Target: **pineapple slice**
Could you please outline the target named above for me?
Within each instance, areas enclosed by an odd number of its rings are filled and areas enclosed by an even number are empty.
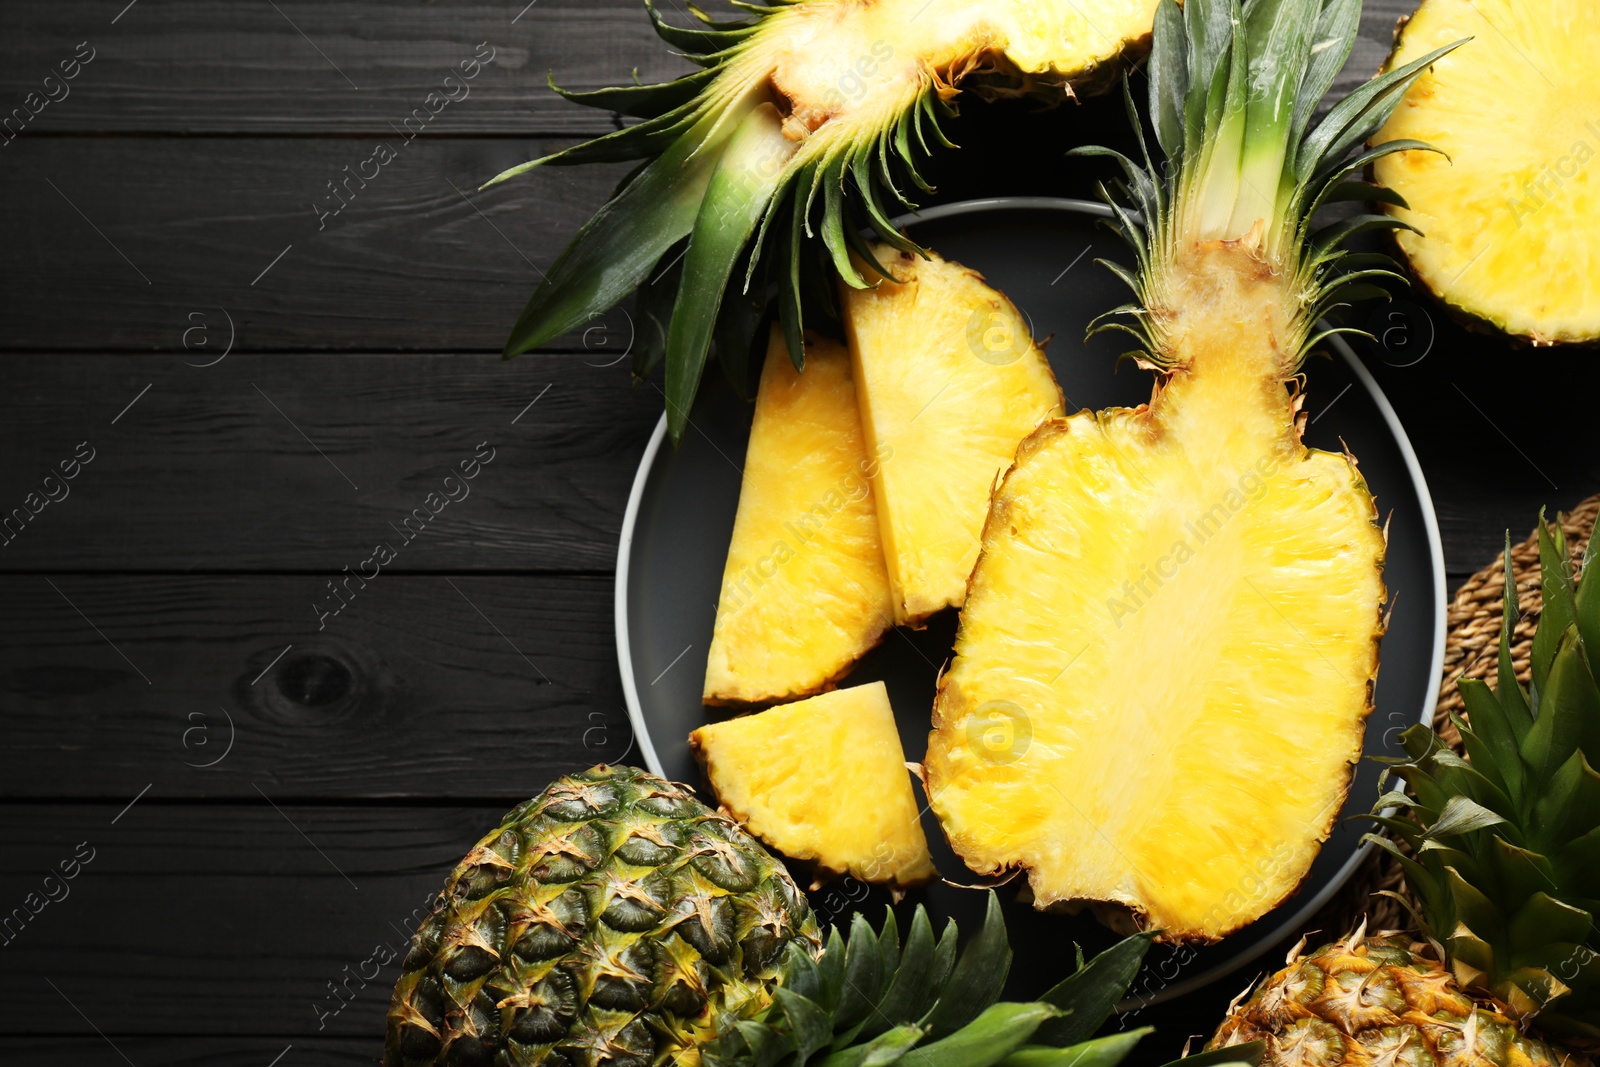
[[[868,449],[881,458],[873,484],[897,624],[919,625],[939,609],[963,604],[992,490],[998,475],[1011,464],[1018,443],[1045,419],[1063,414],[1063,398],[1043,351],[1035,344],[1021,312],[973,270],[933,255],[926,260],[879,245],[873,252],[899,278],[866,290],[839,286]]]
[[[1600,119],[1593,102],[1600,99],[1600,22],[1593,0],[1426,0],[1403,28],[1388,66],[1397,67],[1441,46],[1470,36],[1471,44],[1429,66],[1375,140],[1422,139],[1440,152],[1405,151],[1377,161],[1374,176],[1403,197],[1409,207],[1394,207],[1394,214],[1423,232],[1398,232],[1398,242],[1420,279],[1448,303],[1471,316],[1537,343],[1590,342],[1600,338],[1600,252],[1595,241],[1600,219]]]
[[[1373,499],[1352,458],[1304,445],[1300,362],[1323,335],[1314,332],[1321,312],[1383,269],[1370,257],[1346,259],[1338,244],[1350,230],[1394,224],[1383,214],[1318,229],[1311,216],[1328,200],[1370,200],[1385,193],[1350,178],[1373,157],[1350,153],[1382,125],[1428,57],[1363,84],[1314,126],[1317,101],[1349,54],[1360,5],[1326,0],[1239,4],[1222,0],[1161,0],[1147,82],[1162,162],[1143,163],[1111,153],[1128,177],[1118,218],[1137,255],[1133,304],[1110,315],[1141,342],[1141,363],[1160,375],[1150,404],[1050,420],[1025,441],[994,498],[960,622],[953,661],[940,681],[925,767],[930,801],[955,851],[979,874],[1025,868],[1037,907],[1092,902],[1100,912],[1159,930],[1167,942],[1214,941],[1262,916],[1300,886],[1344,802],[1372,706],[1382,620],[1384,536]]]
[[[821,872],[902,888],[924,883],[935,876],[885,684],[876,682],[829,693],[698,729],[690,735],[690,744],[723,806],[754,835],[791,858],[815,863]]]
[[[879,463],[864,445],[848,355],[840,343],[814,336],[806,341],[804,374],[795,372],[780,330],[773,329],[760,382],[738,505],[708,657],[703,700],[709,704],[773,702],[815,693],[831,686],[880,640],[890,624],[892,610],[870,481]]]

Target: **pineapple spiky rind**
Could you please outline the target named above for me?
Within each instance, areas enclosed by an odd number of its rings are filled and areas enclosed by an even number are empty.
[[[903,942],[892,910],[877,932],[857,913],[846,937],[836,926],[823,945],[812,914],[779,864],[733,824],[673,784],[633,768],[601,766],[564,778],[513,811],[456,868],[405,958],[389,1012],[385,1067],[700,1067],[887,1067],[912,1052],[916,1067],[1064,1067],[1084,1063],[1113,1067],[1145,1031],[1091,1038],[1137,973],[1148,938],[1130,937],[1100,954],[1033,1003],[999,1002],[1011,958],[997,898],[990,892],[983,927],[961,948],[952,922],[936,940],[925,909],[914,910]],[[1237,1062],[1254,1064],[1258,1047],[1235,1050]]]
[[[1600,538],[1591,537],[1578,578],[1574,577],[1562,528],[1547,526],[1541,514],[1539,534],[1543,610],[1531,653],[1531,685],[1519,685],[1509,649],[1519,606],[1507,537],[1505,602],[1497,688],[1469,678],[1459,682],[1467,717],[1454,720],[1467,750],[1464,760],[1424,726],[1402,735],[1409,757],[1392,760],[1387,770],[1410,788],[1387,793],[1378,806],[1404,808],[1403,817],[1374,816],[1400,842],[1374,834],[1368,838],[1399,856],[1423,932],[1444,950],[1463,989],[1491,995],[1516,1017],[1557,1038],[1600,1046],[1600,773],[1600,623],[1600,569],[1593,566]]]
[[[887,275],[859,233],[865,229],[899,251],[922,251],[889,223],[890,205],[912,208],[905,189],[932,190],[917,167],[931,144],[950,144],[940,129],[964,80],[984,96],[1020,93],[1060,100],[1073,88],[1104,83],[1114,60],[1149,36],[1152,0],[1063,0],[787,0],[768,6],[744,3],[749,18],[723,23],[685,29],[672,26],[646,4],[658,34],[704,68],[670,83],[566,94],[572,100],[644,117],[640,123],[507,171],[495,182],[537,166],[642,159],[646,162],[582,230],[536,289],[504,346],[514,356],[575,328],[642,285],[649,296],[634,371],[642,377],[665,358],[667,419],[674,441],[682,438],[711,342],[735,386],[742,388],[761,309],[773,288],[791,353],[800,358],[803,304],[831,315],[833,275],[859,289]],[[686,241],[681,267],[671,267]],[[652,282],[658,262],[669,266]]]

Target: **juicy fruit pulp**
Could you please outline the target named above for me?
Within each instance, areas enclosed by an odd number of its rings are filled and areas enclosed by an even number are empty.
[[[1123,167],[1132,209],[1112,203],[1139,269],[1116,268],[1138,299],[1111,315],[1142,344],[1141,363],[1161,373],[1151,404],[1048,421],[1023,443],[992,504],[949,670],[941,680],[925,769],[930,799],[955,850],[979,873],[1025,867],[1036,905],[1105,902],[1171,941],[1215,940],[1261,916],[1299,886],[1339,811],[1360,749],[1377,666],[1384,542],[1372,498],[1350,458],[1303,445],[1297,371],[1323,309],[1380,269],[1339,250],[1348,233],[1396,224],[1381,214],[1316,228],[1316,210],[1328,201],[1380,199],[1384,191],[1348,178],[1372,158],[1349,153],[1384,121],[1425,59],[1362,85],[1313,126],[1316,106],[1351,49],[1360,7],[1345,0],[1161,0],[1149,64],[1150,112],[1166,166],[1096,148]]]
[[[807,341],[805,373],[795,371],[781,333],[774,328],[761,378],[707,666],[703,698],[707,704],[772,702],[821,691],[850,669],[859,657],[876,644],[892,621],[892,609],[870,480],[883,459],[864,444],[848,355],[839,343],[814,336]]]
[[[1229,246],[1199,248],[1182,274],[1201,279],[1168,310],[1181,364],[1145,408],[1081,414],[1047,423],[1024,443],[992,506],[949,672],[941,682],[927,764],[930,795],[956,851],[979,873],[1026,866],[1038,905],[1085,898],[1126,904],[1171,938],[1214,939],[1259,916],[1298,886],[1338,811],[1361,743],[1376,664],[1383,542],[1370,497],[1348,457],[1304,448],[1277,348],[1280,286]]]
[[[996,478],[1012,462],[1018,443],[1047,417],[1063,414],[1063,399],[1043,351],[1034,343],[1023,315],[975,271],[932,255],[926,260],[882,246],[873,251],[890,266],[898,281],[881,281],[874,289],[839,287],[868,448],[883,459],[872,479],[897,624],[918,624],[943,607],[961,605],[980,544],[979,538]]]
[[[1505,331],[1545,344],[1600,339],[1600,162],[1600,64],[1600,23],[1591,0],[1425,0],[1401,32],[1390,65],[1394,67],[1448,42],[1471,36],[1471,44],[1436,63],[1419,79],[1376,140],[1422,138],[1446,154],[1407,152],[1386,157],[1375,166],[1376,178],[1402,196],[1408,206],[1393,210],[1422,233],[1398,233],[1399,243],[1421,280],[1450,304]]]
[[[877,681],[696,729],[689,741],[722,805],[754,835],[790,858],[816,863],[820,874],[849,875],[865,882],[907,887],[929,881],[935,874],[919,819],[919,812],[885,685]]]
[[[919,251],[889,222],[890,204],[913,208],[902,189],[932,190],[916,169],[930,142],[948,144],[938,127],[964,83],[983,96],[1024,94],[1053,101],[1107,82],[1112,61],[1147,37],[1156,0],[807,0],[770,6],[745,5],[753,17],[731,23],[711,23],[692,29],[669,26],[651,9],[660,36],[706,68],[664,85],[622,87],[568,97],[643,118],[643,122],[507,172],[499,180],[538,164],[650,159],[579,234],[532,296],[505,347],[512,356],[571,331],[640,286],[643,317],[662,327],[663,343],[641,343],[636,352],[634,373],[643,378],[664,358],[668,425],[674,441],[681,439],[715,331],[719,361],[738,383],[762,310],[773,295],[789,345],[799,349],[808,300],[841,278],[852,287],[868,287],[877,275],[869,263],[864,275],[850,257],[866,248],[858,234],[867,229],[898,250]]]
[[[1478,1005],[1460,992],[1447,969],[1427,954],[1428,946],[1397,938],[1362,938],[1359,934],[1347,942],[1328,945],[1305,957],[1293,952],[1288,966],[1264,982],[1244,1004],[1232,1008],[1207,1048],[1218,1049],[1258,1040],[1267,1044],[1261,1067],[1350,1067],[1373,1064],[1422,1067],[1579,1067],[1578,1061],[1520,1032],[1515,1022],[1494,1008]]]
[[[545,793],[513,810],[454,870],[430,917],[418,928],[390,1006],[385,1065],[502,1063],[522,1067],[650,1067],[674,1058],[693,1067],[700,1045],[716,1036],[725,1019],[749,1018],[767,1007],[789,945],[816,953],[822,945],[812,913],[783,867],[729,819],[713,812],[676,786],[632,768],[603,766],[557,781]]]

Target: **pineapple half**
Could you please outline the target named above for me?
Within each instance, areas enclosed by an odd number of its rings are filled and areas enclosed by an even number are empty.
[[[921,252],[889,223],[885,203],[913,207],[902,188],[932,189],[916,169],[931,140],[948,145],[937,123],[964,85],[984,96],[1024,94],[1053,101],[1109,82],[1115,59],[1147,40],[1156,0],[802,0],[764,5],[739,3],[752,17],[717,23],[689,5],[704,25],[690,29],[669,26],[647,0],[646,6],[661,38],[704,68],[672,82],[564,94],[568,99],[645,119],[606,136],[507,170],[497,182],[537,165],[646,160],[585,226],[538,286],[506,341],[506,356],[517,355],[572,330],[641,286],[642,343],[635,350],[635,373],[643,377],[665,356],[667,421],[674,441],[681,439],[715,331],[722,365],[738,385],[763,307],[774,289],[791,353],[802,350],[802,289],[825,305],[834,274],[859,289],[886,272],[852,263],[851,252],[865,253],[864,228],[901,251]]]
[[[1399,232],[1397,241],[1420,280],[1446,302],[1472,318],[1540,345],[1600,340],[1600,162],[1600,63],[1600,19],[1592,0],[1425,0],[1400,32],[1388,66],[1400,66],[1441,45],[1470,35],[1472,45],[1430,67],[1419,79],[1376,139],[1422,139],[1446,154],[1407,152],[1389,156],[1376,163],[1376,178],[1404,199],[1391,210],[1426,235]]]
[[[895,277],[867,290],[840,284],[844,323],[855,373],[862,420],[870,450],[884,458],[872,479],[897,624],[918,625],[942,607],[961,606],[980,545],[979,538],[996,478],[1011,464],[1019,442],[1046,418],[1063,414],[1063,396],[1046,359],[1017,308],[975,271],[930,253],[923,259],[879,245],[872,254],[891,264]]]
[[[806,340],[807,370],[803,375],[793,367],[782,331],[773,328],[758,392],[738,504],[708,657],[703,696],[707,704],[764,703],[809,695],[829,687],[884,636],[893,616],[871,483],[886,453],[869,451],[864,441],[848,354],[841,343],[812,335]]]
[[[755,836],[789,857],[817,864],[819,883],[829,875],[848,875],[865,882],[903,888],[928,882],[935,874],[887,691],[882,682],[873,682],[699,728],[690,735],[690,744],[724,808]]]
[[[1353,458],[1304,446],[1298,368],[1323,309],[1379,268],[1340,255],[1340,238],[1360,228],[1395,224],[1387,215],[1363,216],[1316,231],[1309,220],[1323,202],[1382,195],[1346,176],[1369,160],[1348,154],[1381,124],[1425,59],[1360,87],[1312,127],[1313,110],[1347,56],[1357,29],[1359,2],[1313,0],[1162,0],[1150,64],[1150,108],[1167,167],[1111,154],[1123,164],[1139,217],[1113,204],[1138,258],[1137,274],[1118,269],[1139,299],[1129,307],[1142,361],[1160,375],[1150,404],[1047,421],[1021,447],[992,504],[956,639],[955,658],[940,682],[925,769],[930,799],[956,852],[978,873],[1026,868],[1036,906],[1101,901],[1172,942],[1216,940],[1259,917],[1297,889],[1341,808],[1369,714],[1382,627],[1384,534]]]

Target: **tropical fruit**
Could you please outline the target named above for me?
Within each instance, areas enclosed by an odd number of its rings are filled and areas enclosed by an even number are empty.
[[[1100,901],[1103,913],[1158,930],[1167,941],[1213,941],[1254,920],[1297,889],[1339,812],[1360,750],[1377,667],[1384,544],[1373,501],[1351,457],[1305,447],[1297,373],[1323,309],[1383,269],[1339,251],[1343,235],[1397,222],[1378,214],[1316,230],[1311,218],[1323,203],[1383,195],[1349,176],[1374,154],[1349,155],[1380,124],[1430,56],[1359,87],[1313,126],[1313,111],[1351,49],[1360,3],[1319,0],[1162,0],[1149,64],[1150,108],[1165,166],[1119,159],[1133,203],[1113,207],[1138,259],[1125,323],[1159,382],[1149,405],[1052,419],[1028,437],[994,497],[959,625],[954,660],[940,682],[925,768],[930,799],[955,851],[978,873],[1025,868],[1038,907]]]
[[[1407,151],[1378,161],[1375,176],[1400,198],[1390,210],[1421,233],[1402,231],[1396,236],[1418,279],[1447,303],[1469,316],[1539,345],[1600,340],[1600,256],[1594,237],[1600,225],[1600,114],[1592,106],[1600,96],[1600,21],[1590,0],[1425,0],[1399,33],[1388,67],[1398,67],[1440,46],[1470,36],[1472,44],[1430,66],[1375,140],[1421,139],[1439,152]]]
[[[690,744],[722,806],[751,833],[787,857],[816,864],[820,881],[831,875],[848,875],[860,880],[902,888],[927,882],[935,876],[888,694],[883,682],[873,682],[699,728],[690,735]]]
[[[1063,414],[1063,398],[1043,351],[1034,343],[1026,320],[1014,305],[973,270],[930,253],[923,258],[881,244],[870,249],[896,276],[869,289],[838,287],[868,448],[884,458],[872,479],[897,624],[918,624],[945,606],[960,606],[979,550],[979,538],[996,478],[1011,464],[1018,444],[1046,418]]]
[[[1225,1049],[1240,1042],[1265,1042],[1264,1067],[1348,1067],[1382,1064],[1411,1067],[1581,1067],[1583,1061],[1521,1032],[1515,1020],[1488,1001],[1479,1003],[1462,994],[1450,973],[1433,957],[1431,946],[1405,937],[1365,937],[1362,929],[1344,943],[1334,942],[1306,955],[1301,944],[1291,953],[1286,967],[1269,978],[1242,1004],[1235,1005],[1207,1048]]]
[[[1375,816],[1394,836],[1369,838],[1399,857],[1424,940],[1354,937],[1291,964],[1230,1013],[1211,1044],[1265,1040],[1267,1065],[1400,1063],[1585,1065],[1591,1061],[1575,1050],[1600,1048],[1600,937],[1593,923],[1600,901],[1600,693],[1600,568],[1593,568],[1600,538],[1590,537],[1580,580],[1575,581],[1560,526],[1553,532],[1540,521],[1542,611],[1533,644],[1529,686],[1520,685],[1510,649],[1520,606],[1507,541],[1505,602],[1495,689],[1473,678],[1459,681],[1467,717],[1454,717],[1468,756],[1463,759],[1420,724],[1402,736],[1409,754],[1389,769],[1410,788],[1381,796]]]
[[[726,817],[712,812],[675,785],[632,768],[600,766],[559,780],[539,796],[513,810],[455,869],[406,956],[389,1011],[384,1063],[389,1067],[537,1067],[803,1067],[807,1061],[887,1067],[914,1049],[918,1067],[991,1067],[1016,1054],[1009,1067],[1114,1066],[1146,1030],[1091,1039],[1137,972],[1149,941],[1131,936],[1100,954],[1033,1003],[996,1002],[1011,962],[1004,927],[993,893],[982,928],[959,950],[953,922],[936,938],[925,910],[917,908],[902,940],[892,911],[876,933],[858,913],[846,939],[836,925],[823,945],[812,913],[781,865]],[[1231,1053],[1249,1061],[1252,1049]]]
[[[771,702],[816,693],[830,686],[880,639],[893,620],[890,592],[870,482],[885,455],[868,449],[863,438],[848,354],[840,343],[816,336],[807,337],[805,374],[794,368],[781,332],[773,328],[757,397],[737,509],[708,657],[703,698],[709,704]]]
[[[507,171],[497,181],[539,165],[639,159],[646,161],[582,230],[537,288],[507,340],[506,355],[519,354],[574,329],[642,285],[635,372],[643,378],[665,355],[667,422],[675,442],[683,433],[714,334],[721,363],[738,383],[764,306],[772,294],[792,352],[801,349],[803,305],[826,298],[835,274],[853,287],[866,287],[884,272],[852,263],[851,252],[864,252],[863,228],[901,251],[920,251],[891,225],[886,203],[912,207],[901,188],[931,189],[916,169],[930,137],[946,144],[938,123],[963,87],[985,95],[1027,95],[1054,101],[1108,83],[1119,56],[1148,38],[1155,0],[805,0],[747,7],[751,17],[728,23],[704,22],[693,29],[670,26],[647,4],[661,38],[704,68],[672,82],[565,94],[569,99],[643,118],[643,122]]]

